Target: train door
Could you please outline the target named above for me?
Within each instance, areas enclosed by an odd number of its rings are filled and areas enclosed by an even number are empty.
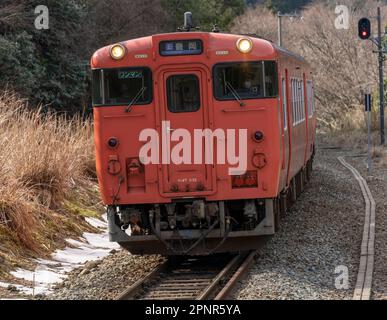
[[[313,83],[311,80],[307,80],[306,85],[307,83],[307,97],[308,113],[309,129],[309,133],[308,156],[309,158],[313,151],[314,135],[315,131],[314,112],[314,102],[313,87]]]
[[[285,119],[284,122],[286,121],[285,138],[286,162],[285,160],[286,171],[286,175],[287,179],[285,184],[288,185],[290,181],[289,182],[290,167],[292,155],[292,125],[291,112],[290,108],[291,104],[291,98],[289,92],[289,82],[288,71],[286,68],[285,73],[285,78],[282,79],[282,93],[284,101],[283,106]]]
[[[178,69],[169,68],[160,72],[159,77],[160,100],[159,105],[161,122],[160,127],[163,138],[162,155],[162,191],[169,196],[175,194],[187,196],[191,193],[195,195],[211,193],[214,185],[212,178],[212,165],[205,162],[205,144],[203,140],[198,141],[194,137],[204,130],[209,127],[209,102],[207,81],[208,75],[205,69],[198,67]]]
[[[303,91],[302,91],[304,99],[304,103],[303,107],[305,111],[305,135],[306,139],[304,157],[304,163],[305,165],[309,156],[309,142],[310,138],[309,133],[309,129],[310,125],[309,120],[310,120],[309,116],[308,103],[309,105],[307,85],[305,73],[303,73]]]

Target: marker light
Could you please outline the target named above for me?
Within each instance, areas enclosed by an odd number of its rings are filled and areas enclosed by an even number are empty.
[[[113,137],[111,137],[108,141],[108,146],[112,149],[116,148],[118,146],[119,142],[117,138]]]
[[[234,176],[232,178],[232,187],[233,189],[244,188],[249,188],[258,187],[257,171],[253,170],[251,171],[247,171],[244,175]]]
[[[251,40],[247,38],[240,38],[237,42],[237,49],[242,53],[248,53],[252,50],[253,44]]]
[[[261,142],[264,138],[264,136],[263,132],[259,131],[256,131],[254,134],[253,139],[257,142]]]
[[[125,50],[126,51],[124,46],[120,44],[114,44],[110,49],[110,54],[113,59],[118,60],[122,59],[125,54]]]

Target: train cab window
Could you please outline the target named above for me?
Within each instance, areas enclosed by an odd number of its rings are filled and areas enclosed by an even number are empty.
[[[277,79],[276,63],[273,61],[259,61],[257,62],[244,62],[219,64],[214,67],[214,90],[215,98],[219,100],[234,100],[236,94],[242,99],[258,99],[263,98],[276,97],[278,88]]]
[[[126,105],[131,103],[135,105],[148,104],[152,101],[152,84],[151,71],[147,68],[122,68],[118,69],[103,69],[93,70],[93,105]]]
[[[200,99],[199,80],[197,76],[193,74],[187,74],[185,75],[176,75],[170,76],[167,80],[167,94],[168,110],[175,113],[182,112],[194,112],[200,109]]]

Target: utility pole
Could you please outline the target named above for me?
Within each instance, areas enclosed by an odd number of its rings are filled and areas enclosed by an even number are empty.
[[[381,11],[380,7],[377,8],[378,30],[378,37],[377,41],[379,58],[379,88],[380,94],[379,92],[380,98],[379,97],[380,102],[380,127],[381,141],[381,145],[384,145],[385,143],[384,110],[384,57],[382,37],[382,26]]]
[[[282,46],[282,17],[280,12],[277,13],[278,23],[278,45],[281,46]]]
[[[376,37],[372,37],[371,24],[370,20],[368,18],[364,18],[360,19],[358,25],[359,30],[359,35],[360,39],[365,40],[369,39],[371,41],[376,45],[377,49],[374,53],[378,53],[379,75],[379,99],[380,103],[379,107],[380,115],[380,132],[381,146],[385,145],[385,131],[384,108],[385,103],[384,90],[384,56],[387,52],[383,45],[383,41],[386,31],[382,32],[382,23],[381,10],[379,6],[377,9],[377,15],[378,33]]]
[[[282,46],[283,43],[282,38],[282,19],[283,17],[294,18],[300,18],[300,17],[297,13],[291,14],[283,14],[280,12],[277,13],[278,25],[278,46]]]

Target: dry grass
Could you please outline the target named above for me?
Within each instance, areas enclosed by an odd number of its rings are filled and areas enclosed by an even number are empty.
[[[67,119],[50,114],[43,114],[38,110],[27,110],[24,102],[9,92],[0,93],[0,232],[0,261],[10,255],[17,255],[32,256],[47,253],[62,243],[65,237],[78,235],[82,230],[91,230],[80,213],[85,212],[92,213],[101,208],[98,204],[99,198],[94,176],[94,156],[92,130],[91,121],[82,121],[77,118]]]

